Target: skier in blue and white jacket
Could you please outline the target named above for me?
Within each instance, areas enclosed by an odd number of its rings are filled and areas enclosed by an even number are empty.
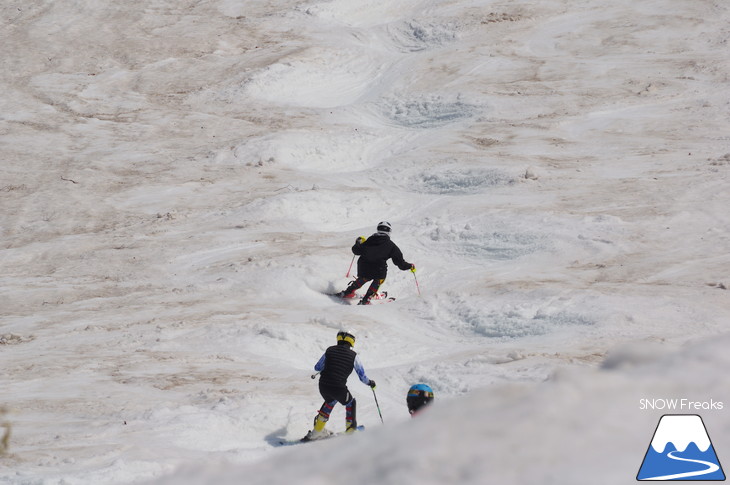
[[[347,387],[347,379],[354,369],[361,382],[375,389],[375,382],[368,378],[357,354],[352,348],[355,342],[355,338],[350,332],[340,331],[337,335],[337,345],[329,347],[316,364],[314,370],[320,372],[319,390],[324,402],[314,420],[314,427],[303,440],[306,441],[319,438],[323,435],[327,434],[324,429],[334,407],[338,402],[346,406],[346,433],[352,433],[357,429],[356,410],[356,399],[352,396]]]

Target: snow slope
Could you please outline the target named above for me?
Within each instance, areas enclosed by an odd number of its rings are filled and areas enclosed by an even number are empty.
[[[724,409],[700,410],[721,462],[728,443],[726,354],[730,255],[728,72],[729,7],[718,0],[636,2],[363,0],[287,1],[250,0],[83,2],[5,2],[2,7],[0,95],[0,407],[12,433],[0,462],[0,484],[235,483],[333,483],[345,474],[354,483],[632,483],[659,418],[666,410],[640,408],[640,399],[676,398],[727,403]],[[351,380],[365,434],[305,446],[281,447],[278,442],[304,436],[321,402],[311,368],[342,327],[359,337],[356,348],[377,390],[384,426],[369,389]],[[416,264],[420,297],[412,274],[391,268],[385,287],[397,302],[364,308],[336,305],[320,292],[344,288],[354,238],[371,234],[379,220],[389,220],[406,259]],[[405,408],[405,392],[417,381],[433,386],[438,400],[433,409],[412,421]],[[345,414],[338,407],[328,427],[341,429]]]

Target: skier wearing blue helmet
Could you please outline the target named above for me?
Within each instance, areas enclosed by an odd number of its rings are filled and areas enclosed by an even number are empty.
[[[434,400],[434,394],[432,388],[425,384],[417,384],[412,386],[408,391],[406,399],[409,413],[413,416],[422,410],[426,406]]]

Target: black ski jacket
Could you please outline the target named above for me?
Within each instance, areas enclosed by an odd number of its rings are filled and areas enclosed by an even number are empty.
[[[356,353],[348,344],[338,344],[327,349],[323,357],[324,361],[324,368],[321,372],[319,386],[326,386],[342,388],[346,388],[347,380],[354,368]]]
[[[403,271],[411,269],[412,264],[405,261],[401,251],[395,243],[391,241],[389,236],[376,233],[371,236],[365,241],[361,243],[357,241],[351,249],[354,254],[359,256],[357,268],[358,270],[358,277],[369,279],[385,279],[387,275],[387,260],[391,259],[396,266]]]

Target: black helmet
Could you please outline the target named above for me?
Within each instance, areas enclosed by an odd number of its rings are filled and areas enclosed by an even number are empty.
[[[342,342],[344,342],[348,344],[352,347],[354,347],[355,341],[355,337],[351,333],[344,331],[339,331],[337,335],[337,340],[338,344]]]
[[[390,223],[386,221],[382,221],[378,223],[377,228],[377,232],[381,232],[383,233],[390,234],[392,228]]]
[[[415,384],[409,390],[407,396],[407,402],[409,413],[413,414],[419,410],[419,409],[433,401],[434,397],[433,391],[431,387],[425,384]]]

